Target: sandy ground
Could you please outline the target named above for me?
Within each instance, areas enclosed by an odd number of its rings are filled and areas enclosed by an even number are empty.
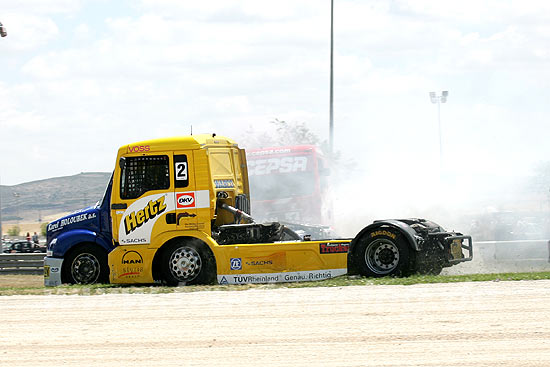
[[[14,296],[0,297],[0,308],[2,316],[0,339],[0,366],[219,366],[515,366],[550,366],[550,280],[535,281],[464,283],[403,286],[374,286],[330,288],[276,289],[159,294],[113,294],[97,296]]]

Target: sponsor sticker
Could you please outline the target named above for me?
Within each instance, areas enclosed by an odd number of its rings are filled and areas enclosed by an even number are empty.
[[[307,170],[308,160],[307,156],[290,156],[286,157],[278,157],[250,160],[248,163],[248,169],[249,175],[253,176],[270,175],[268,174],[279,173],[303,172]]]
[[[177,209],[194,208],[196,200],[195,199],[195,192],[188,192],[186,193],[180,193],[176,194],[176,205]]]
[[[230,258],[230,269],[233,270],[241,270],[242,268],[242,262],[241,258]]]
[[[232,179],[215,179],[214,182],[216,188],[233,188],[235,187],[234,182]]]
[[[136,251],[131,250],[125,253],[122,258],[121,263],[124,265],[139,264],[143,264],[143,259],[141,255]]]
[[[143,238],[129,238],[127,239],[121,239],[120,243],[121,242],[123,244],[144,244],[148,243],[147,239]]]
[[[257,257],[248,257],[244,258],[243,262],[249,267],[260,267],[272,270],[278,271],[286,269],[286,256],[285,252],[279,252],[267,256]]]
[[[320,248],[320,254],[345,253],[349,252],[349,243],[321,243],[319,244]]]
[[[81,214],[75,215],[65,218],[58,220],[49,224],[48,225],[47,230],[50,231],[55,231],[59,230],[68,225],[69,225],[81,222],[87,220],[93,219],[97,217],[96,213],[83,213],[85,214]]]
[[[125,231],[127,236],[129,234],[149,221],[149,220],[153,219],[165,211],[167,207],[165,203],[165,196],[161,196],[156,200],[152,200],[147,203],[144,208],[139,210],[130,212],[124,219]]]
[[[148,145],[139,145],[137,146],[129,146],[129,152],[146,152],[150,151],[150,146]]]
[[[132,250],[126,252],[122,257],[121,261],[122,269],[122,274],[119,275],[119,278],[126,277],[134,277],[140,275],[143,270],[143,259],[141,255],[136,251]]]
[[[217,275],[218,283],[221,284],[242,284],[265,283],[295,282],[308,281],[314,281],[328,279],[338,276],[344,275],[347,273],[347,269],[329,269],[323,270],[301,271],[293,272],[271,273],[250,274],[222,275]]]

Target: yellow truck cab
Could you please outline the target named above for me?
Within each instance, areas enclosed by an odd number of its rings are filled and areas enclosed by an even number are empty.
[[[102,201],[95,206],[71,214],[49,224],[47,233],[48,251],[45,260],[45,284],[51,286],[63,283],[135,283],[198,284],[202,283],[239,284],[321,280],[352,272],[370,276],[405,275],[433,264],[436,269],[471,259],[471,238],[452,232],[445,232],[435,223],[421,219],[378,221],[366,227],[353,239],[308,241],[279,223],[254,223],[250,213],[250,196],[245,152],[231,139],[211,134],[149,140],[123,146],[118,150],[114,172]],[[468,257],[463,254],[463,248],[469,251]]]

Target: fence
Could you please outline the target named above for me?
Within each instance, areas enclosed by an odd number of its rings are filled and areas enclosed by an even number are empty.
[[[24,253],[22,254],[0,254],[0,274],[42,274],[43,271],[45,253]]]

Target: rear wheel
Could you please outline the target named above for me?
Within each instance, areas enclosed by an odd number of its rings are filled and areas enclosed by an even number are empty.
[[[95,245],[88,244],[79,247],[71,252],[63,261],[62,276],[63,283],[78,284],[108,283],[109,279],[107,261],[107,254]]]
[[[197,240],[186,240],[170,244],[163,252],[161,256],[162,279],[169,285],[176,285],[183,283],[187,285],[198,284],[208,284],[214,281],[216,273],[215,261],[213,256],[204,243]]]
[[[366,234],[359,242],[355,249],[355,259],[360,274],[369,277],[398,276],[405,276],[410,274],[411,265],[408,245],[401,235],[390,230],[385,229],[383,230],[375,230]]]

